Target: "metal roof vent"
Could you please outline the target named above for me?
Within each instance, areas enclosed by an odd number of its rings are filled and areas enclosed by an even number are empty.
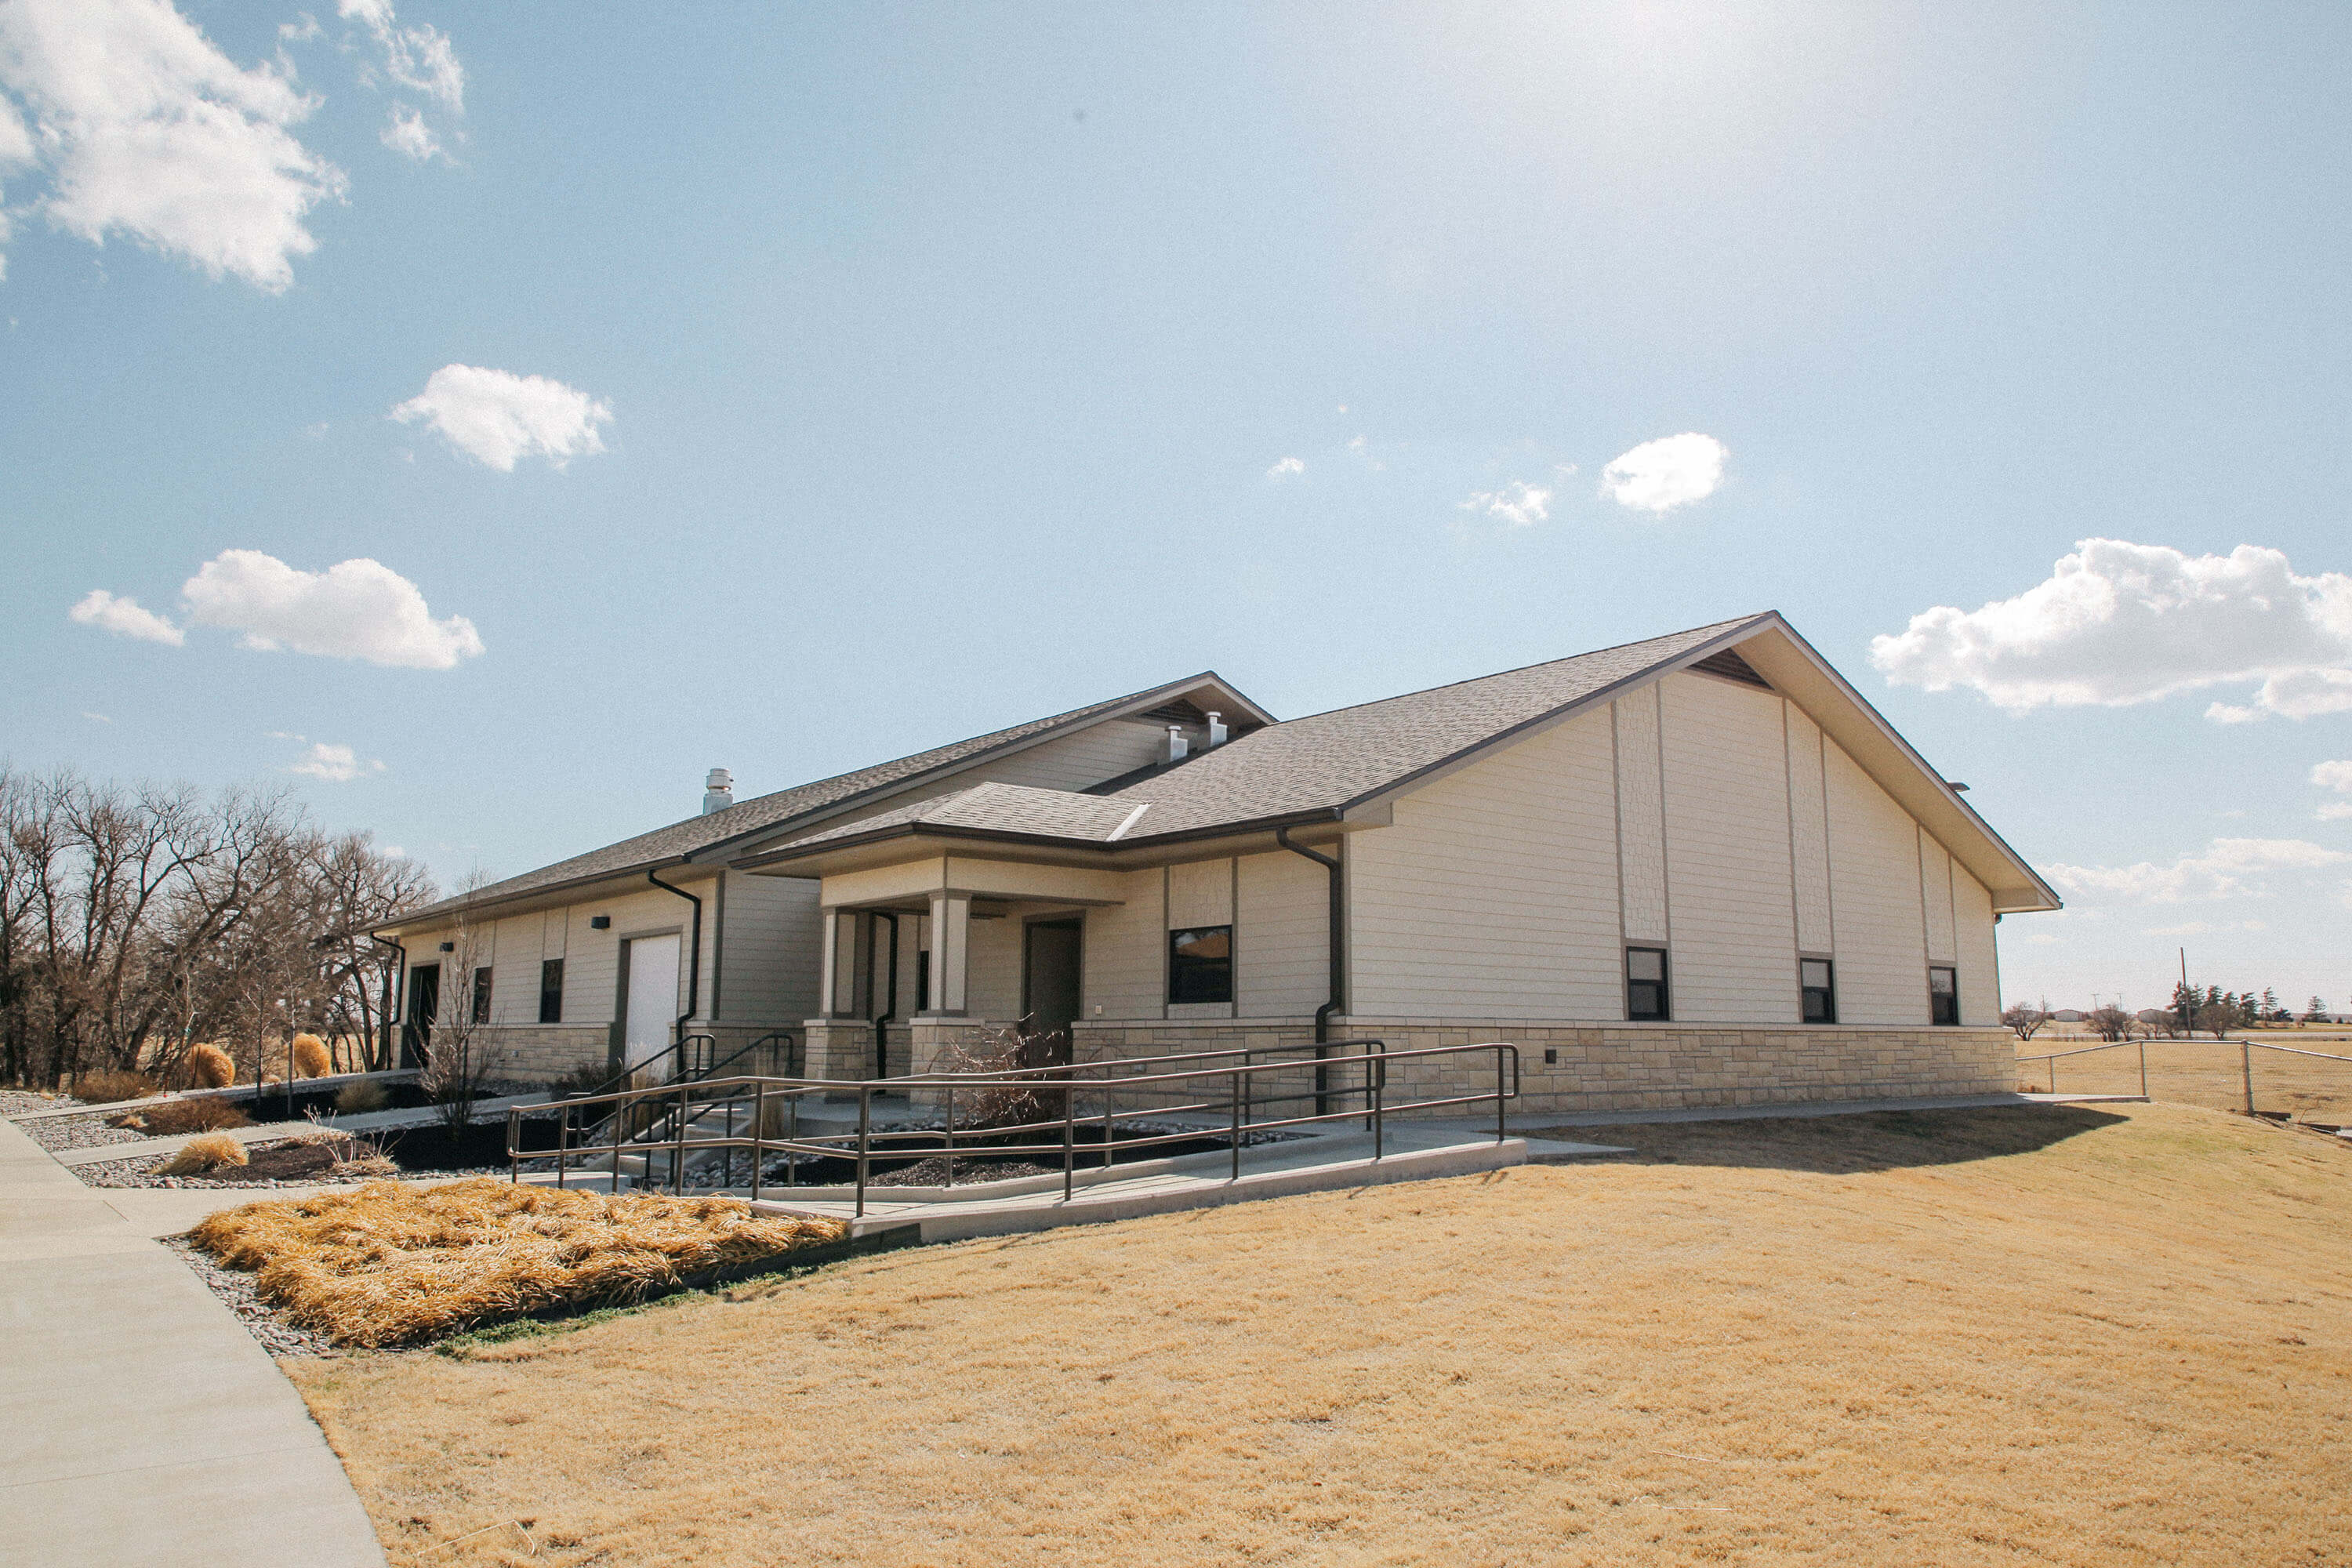
[[[1183,760],[1189,755],[1190,742],[1180,727],[1171,724],[1168,729],[1168,737],[1165,761],[1171,764]]]
[[[734,804],[731,772],[724,767],[714,767],[708,773],[700,813],[705,816],[727,809]]]
[[[1207,713],[1207,748],[1213,749],[1223,743],[1228,739],[1228,731],[1220,712],[1212,710]]]

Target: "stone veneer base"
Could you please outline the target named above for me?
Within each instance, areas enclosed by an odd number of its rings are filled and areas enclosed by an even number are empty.
[[[1351,1018],[1333,1020],[1334,1039],[1377,1037],[1391,1050],[1502,1041],[1519,1047],[1520,1082],[1511,1114],[1687,1109],[2012,1092],[2018,1084],[2012,1035],[2004,1027],[1831,1026],[1827,1026]],[[1081,1021],[1074,1034],[1079,1060],[1138,1058],[1234,1047],[1312,1047],[1312,1020]],[[1465,1055],[1396,1062],[1390,1069],[1386,1097],[1390,1102],[1491,1093],[1495,1080],[1491,1056]],[[1267,1093],[1297,1092],[1310,1083],[1308,1068],[1296,1074],[1260,1075]],[[1334,1092],[1361,1082],[1339,1068],[1326,1084]],[[1477,1115],[1480,1106],[1433,1109],[1429,1115]]]

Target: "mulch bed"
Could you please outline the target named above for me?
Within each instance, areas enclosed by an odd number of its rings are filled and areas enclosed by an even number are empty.
[[[1024,1177],[1060,1173],[1058,1166],[1049,1172],[1046,1167],[1021,1161],[989,1162],[960,1156],[954,1168],[958,1185]],[[948,1184],[948,1163],[942,1158],[931,1158],[868,1178],[868,1187],[942,1186]]]

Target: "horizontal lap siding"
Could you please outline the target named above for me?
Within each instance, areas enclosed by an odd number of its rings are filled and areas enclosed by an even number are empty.
[[[1284,852],[1246,857],[1239,861],[1238,906],[1234,912],[1236,930],[1236,1001],[1242,1017],[1277,1017],[1310,1015],[1328,999],[1328,883],[1326,869],[1300,856]]]
[[[1782,700],[1771,692],[1704,676],[1675,673],[1662,682],[1667,874],[1672,932],[1672,1014],[1676,1022],[1798,1022]]]
[[[1924,922],[1927,955],[1931,961],[1948,963],[1956,960],[1953,896],[1953,866],[1948,851],[1923,828],[1918,836]]]
[[[1952,888],[1956,910],[1958,977],[1960,990],[1961,1021],[1964,1025],[1990,1025],[1997,1022],[2000,1009],[1994,921],[1990,894],[1963,866],[1952,867]]]
[[[731,1021],[796,1023],[818,1012],[823,920],[818,906],[819,884],[815,879],[730,874],[727,882],[722,991],[718,1000],[721,1016]]]
[[[1844,1024],[1926,1025],[1927,1014],[1917,828],[1912,818],[1841,749],[1832,744],[1825,754],[1832,878],[1835,921],[1839,1020]]]
[[[971,919],[969,925],[967,1013],[973,1018],[1008,1023],[1021,1016],[1023,996],[1024,921],[1015,915],[992,919]],[[902,937],[901,963],[907,963]]]
[[[1622,935],[1631,941],[1664,943],[1669,939],[1659,692],[1654,685],[1627,694],[1609,708],[1614,728],[1614,783],[1621,874]]]
[[[1430,1016],[1467,1012],[1493,1017],[1607,1017],[1622,1014],[1611,734],[1608,713],[1585,715],[1496,753],[1397,801],[1393,826],[1351,835],[1347,853],[1352,943],[1351,1013]]]
[[[1082,949],[1084,1005],[1087,1015],[1116,1018],[1160,1017],[1164,1000],[1161,949],[1164,942],[1163,871],[1153,868],[1128,873],[1121,879],[1124,901],[1115,906],[1096,907],[1087,910]]]
[[[1799,947],[1809,952],[1829,952],[1833,945],[1822,732],[1812,721],[1791,703],[1784,703],[1790,794],[1790,856],[1795,881],[1795,908]]]

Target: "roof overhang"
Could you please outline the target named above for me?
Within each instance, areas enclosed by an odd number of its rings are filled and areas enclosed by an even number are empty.
[[[803,878],[830,877],[947,856],[1037,865],[1127,870],[1281,849],[1276,832],[1286,829],[1293,843],[1328,844],[1348,832],[1388,823],[1391,815],[1380,809],[1344,816],[1335,808],[1129,843],[1087,844],[1064,838],[921,823],[892,825],[871,832],[803,846],[792,845],[736,859],[733,868],[756,874]]]
[[[374,934],[396,939],[408,933],[446,929],[464,920],[503,919],[580,903],[616,899],[648,889],[647,875],[676,868],[681,881],[709,880],[720,868],[693,866],[686,857],[672,857],[635,866],[562,881],[497,900],[462,906],[447,900],[413,915],[370,928]]]

